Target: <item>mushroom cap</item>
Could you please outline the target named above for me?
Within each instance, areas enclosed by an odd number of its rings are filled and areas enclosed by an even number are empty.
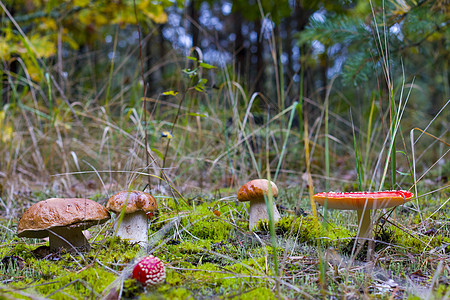
[[[325,192],[316,194],[312,197],[319,205],[324,205],[327,198],[327,206],[328,208],[344,210],[361,210],[365,207],[368,209],[376,209],[394,207],[410,201],[413,197],[413,193],[406,191],[399,190],[397,191],[363,192],[352,192],[348,193],[330,192]]]
[[[79,198],[51,198],[36,203],[29,208],[22,216],[19,221],[17,227],[17,233],[19,237],[36,238],[43,238],[48,236],[48,229],[59,227],[63,227],[76,228],[80,227],[84,229],[88,228],[94,225],[101,224],[110,219],[110,214],[104,207],[96,202],[89,199]]]
[[[268,191],[269,181],[265,179],[257,179],[250,181],[245,184],[239,189],[237,199],[242,202],[249,201],[264,201],[264,195],[268,195]],[[270,181],[271,186],[272,190],[272,196],[277,198],[278,194],[278,188],[274,182]]]
[[[151,255],[144,258],[137,263],[133,270],[132,274],[134,279],[135,279],[144,285],[156,285],[164,281],[166,275],[165,270],[165,266],[159,258],[158,258]]]
[[[141,210],[145,212],[153,211],[157,209],[158,205],[156,199],[151,195],[147,193],[139,191],[122,191],[117,193],[110,197],[107,203],[106,208],[110,211],[112,211],[116,213],[120,213],[126,203],[125,212],[126,214],[135,212]]]

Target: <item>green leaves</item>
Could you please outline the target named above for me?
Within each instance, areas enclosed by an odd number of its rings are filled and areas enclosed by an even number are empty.
[[[205,63],[204,62],[200,60],[200,62],[196,57],[188,56],[187,57],[187,58],[195,63],[195,68],[191,69],[187,68],[182,70],[184,74],[188,75],[191,80],[190,83],[190,88],[192,88],[199,92],[204,92],[206,88],[207,79],[201,77],[201,69],[205,69],[209,70],[217,68],[215,66]]]
[[[207,79],[203,78],[201,78],[194,87],[194,89],[200,92],[204,92],[205,90],[205,84],[207,83]]]
[[[213,69],[217,67],[214,66],[206,63],[200,62],[200,67],[204,68],[205,69]]]

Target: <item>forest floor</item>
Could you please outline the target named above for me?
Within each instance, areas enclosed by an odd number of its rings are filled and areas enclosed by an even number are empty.
[[[393,210],[376,213],[378,221],[375,230],[375,239],[360,249],[354,238],[357,229],[356,212],[328,210],[325,222],[323,216],[323,210],[319,209],[319,221],[315,221],[310,212],[309,199],[296,200],[297,188],[281,189],[277,202],[282,217],[275,227],[275,235],[271,236],[267,224],[261,223],[257,231],[248,231],[248,205],[237,201],[235,190],[223,190],[213,195],[199,193],[186,198],[187,203],[165,196],[156,196],[160,207],[149,222],[150,239],[148,250],[113,237],[114,218],[102,225],[91,228],[91,251],[78,255],[67,253],[49,253],[42,250],[46,240],[18,238],[16,234],[17,219],[2,218],[0,228],[2,240],[0,272],[1,276],[0,297],[7,299],[37,299],[41,298],[60,299],[190,299],[216,298],[261,299],[283,298],[292,299],[344,298],[355,299],[375,298],[380,299],[443,299],[450,297],[450,239],[449,206],[444,204],[449,195],[449,188],[440,191],[429,197],[421,197]],[[165,282],[156,287],[144,287],[130,276],[136,261],[149,254],[159,257],[165,263],[167,276]],[[51,196],[43,193],[33,193],[27,196],[35,202]],[[98,194],[93,199],[104,205],[107,195]],[[420,201],[420,214],[415,210]]]

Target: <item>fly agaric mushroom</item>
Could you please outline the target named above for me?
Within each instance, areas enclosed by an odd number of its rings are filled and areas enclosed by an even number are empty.
[[[358,224],[360,224],[358,238],[370,238],[372,233],[371,230],[371,220],[370,209],[377,209],[388,208],[398,206],[411,200],[414,195],[411,192],[398,190],[400,191],[365,192],[352,192],[348,193],[326,192],[315,194],[313,198],[317,203],[324,206],[326,202],[328,208],[344,210],[356,210],[358,217]]]
[[[63,248],[73,253],[75,249],[78,251],[88,251],[90,247],[89,243],[82,231],[94,225],[102,224],[110,219],[110,215],[106,209],[96,202],[89,199],[77,198],[52,198],[38,202],[33,205],[23,214],[18,223],[17,230],[18,237],[39,238],[49,237],[49,243],[50,251],[57,251]]]
[[[141,283],[145,286],[148,285],[153,286],[158,284],[164,281],[166,276],[165,270],[165,266],[159,258],[158,258],[151,255],[144,258],[137,263],[132,272],[133,278]]]
[[[269,184],[271,188],[271,193],[274,198],[278,196],[278,189],[274,182],[263,179],[257,179],[248,182],[241,187],[238,192],[238,200],[242,202],[250,201],[249,225],[249,229],[253,230],[257,224],[259,220],[269,219],[269,217],[266,205],[265,198],[269,196]],[[279,220],[280,216],[275,204],[273,202],[273,219],[275,223]]]
[[[145,247],[147,246],[148,239],[147,218],[146,213],[157,209],[157,203],[155,198],[151,195],[147,193],[139,191],[121,191],[112,196],[108,201],[106,207],[109,211],[113,211],[118,215],[123,212],[123,218],[121,222],[117,224],[117,235],[123,239],[138,243]]]

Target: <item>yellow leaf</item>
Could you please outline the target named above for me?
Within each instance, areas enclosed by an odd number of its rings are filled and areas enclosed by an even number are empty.
[[[68,44],[69,44],[69,46],[73,49],[78,50],[79,48],[79,44],[71,37],[66,34],[62,35],[62,41]]]
[[[90,4],[90,0],[74,0],[73,5],[76,6],[82,7],[86,7]]]
[[[42,79],[43,73],[41,69],[33,63],[33,61],[29,58],[25,56],[23,56],[24,62],[26,67],[26,71],[27,71],[33,81],[40,82]]]
[[[11,125],[7,123],[3,125],[5,117],[5,113],[4,111],[0,111],[0,124],[2,125],[1,136],[1,141],[5,143],[11,140],[13,136],[13,129]]]
[[[36,34],[35,34],[30,37],[30,41],[36,51],[37,56],[47,58],[56,54],[56,46],[55,42],[51,41],[49,36],[43,36]]]
[[[163,23],[167,22],[167,15],[164,11],[164,9],[162,5],[158,5],[151,2],[153,1],[142,1],[138,6],[140,11],[146,16],[152,20],[157,23]]]
[[[14,52],[14,50],[15,46],[10,43],[8,43],[6,39],[0,36],[0,58],[7,60],[10,58],[12,52]]]
[[[41,22],[39,26],[40,29],[44,31],[46,30],[55,31],[57,30],[57,25],[55,20],[51,18],[41,18],[40,20]]]

